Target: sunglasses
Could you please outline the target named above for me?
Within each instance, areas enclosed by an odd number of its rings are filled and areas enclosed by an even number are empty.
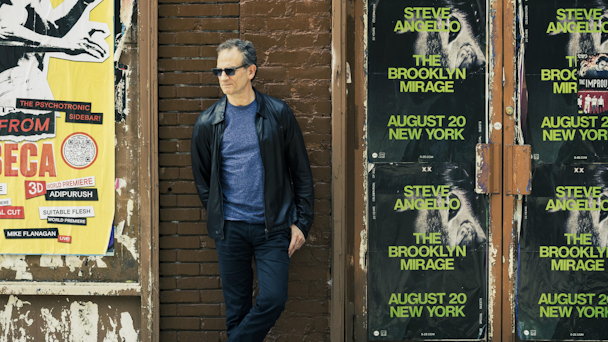
[[[211,70],[213,74],[217,77],[220,77],[222,74],[222,72],[225,72],[227,76],[234,76],[237,69],[242,68],[247,66],[247,64],[244,64],[238,67],[228,68],[223,69],[219,68],[212,68]]]

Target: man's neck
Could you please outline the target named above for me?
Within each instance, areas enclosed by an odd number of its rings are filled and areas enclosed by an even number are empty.
[[[237,95],[227,95],[228,100],[231,105],[235,106],[245,106],[250,104],[251,103],[255,100],[255,93],[252,87],[249,87],[247,91]]]

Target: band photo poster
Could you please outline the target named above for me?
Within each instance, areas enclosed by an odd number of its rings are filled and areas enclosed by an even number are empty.
[[[475,168],[473,163],[425,163],[389,164],[379,163],[369,172],[368,183],[370,187],[369,202],[368,331],[368,339],[376,341],[386,341],[452,339],[476,340],[485,338],[487,316],[486,276],[487,209],[487,197],[474,192]]]
[[[559,164],[608,162],[608,117],[603,105],[608,91],[608,30],[605,0],[544,0],[542,1],[523,1],[524,21],[524,43],[525,47],[524,66],[528,100],[522,114],[522,124],[525,136],[525,143],[532,146],[533,164]]]
[[[486,141],[487,47],[486,2],[480,0],[464,1],[442,0],[410,0],[402,1],[370,0],[368,14],[368,105],[367,109],[368,145],[368,157],[371,162],[475,162],[475,145]]]
[[[0,238],[0,254],[105,255],[113,229],[115,198],[115,145],[113,48],[114,2],[110,0],[38,0],[0,1],[0,220],[2,231]]]

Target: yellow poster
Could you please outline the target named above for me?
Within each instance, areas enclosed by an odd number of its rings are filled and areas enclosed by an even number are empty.
[[[0,254],[102,255],[106,253],[112,229],[115,203],[115,150],[113,38],[113,0],[34,0],[0,1],[0,229]]]

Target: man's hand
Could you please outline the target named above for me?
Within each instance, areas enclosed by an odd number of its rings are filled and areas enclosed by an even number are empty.
[[[305,242],[304,234],[302,232],[296,225],[292,225],[291,228],[291,243],[290,243],[288,251],[289,257],[291,257],[295,251],[301,248]]]

